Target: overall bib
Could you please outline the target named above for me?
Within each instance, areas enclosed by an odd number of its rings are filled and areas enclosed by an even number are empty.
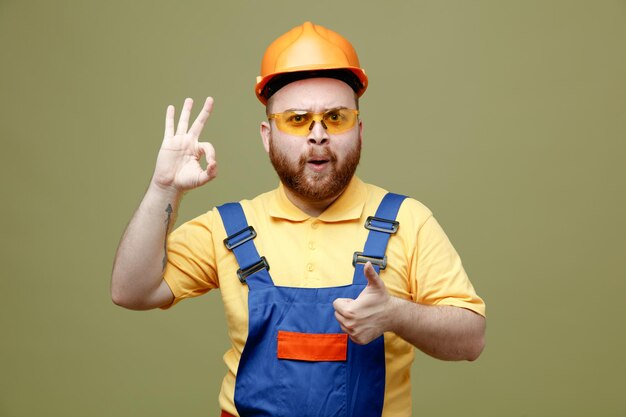
[[[336,298],[357,298],[367,284],[363,269],[365,262],[371,261],[377,273],[386,267],[385,252],[390,235],[397,231],[396,215],[405,196],[389,193],[383,199],[375,215],[368,218],[365,227],[370,230],[363,252],[355,252],[353,259],[355,270],[352,285],[324,288],[303,288],[275,286],[269,273],[269,265],[265,258],[259,255],[253,242],[256,235],[253,227],[249,226],[239,203],[228,203],[218,208],[228,236],[223,242],[233,252],[241,269],[237,271],[239,279],[249,287],[248,301],[249,319],[248,337],[238,367],[235,389],[235,404],[240,417],[270,416],[275,417],[352,417],[372,417],[382,415],[385,386],[385,356],[383,335],[365,345],[354,344],[342,331],[334,315],[333,302]]]

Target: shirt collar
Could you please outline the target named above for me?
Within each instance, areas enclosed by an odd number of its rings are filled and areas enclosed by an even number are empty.
[[[326,222],[337,222],[358,219],[361,217],[367,196],[367,189],[364,183],[358,177],[354,176],[344,191],[317,219]],[[269,213],[272,217],[284,219],[292,221],[304,221],[312,217],[302,211],[289,200],[284,190],[284,186],[281,182],[270,202]]]

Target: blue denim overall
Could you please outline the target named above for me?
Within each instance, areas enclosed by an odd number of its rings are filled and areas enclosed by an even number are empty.
[[[363,269],[366,262],[371,261],[377,273],[386,267],[386,248],[390,235],[398,230],[396,215],[405,196],[388,193],[379,206],[375,215],[368,218],[365,227],[370,230],[363,252],[355,252],[353,259],[355,269],[353,284],[344,286],[325,288],[300,288],[275,286],[270,275],[268,261],[259,255],[252,240],[257,236],[253,227],[249,226],[239,203],[228,203],[218,208],[228,236],[223,242],[233,252],[240,267],[237,273],[241,282],[248,285],[249,332],[237,372],[234,401],[240,417],[270,416],[275,417],[353,417],[381,416],[385,389],[385,363],[384,340],[382,336],[365,345],[354,344],[342,331],[334,315],[333,302],[336,298],[356,298],[367,284]],[[324,344],[327,339],[334,340],[331,353],[320,352],[316,340]],[[313,349],[315,357],[298,357],[299,348],[306,350]],[[289,350],[295,346],[296,356],[290,355]],[[283,336],[290,336],[287,341]]]

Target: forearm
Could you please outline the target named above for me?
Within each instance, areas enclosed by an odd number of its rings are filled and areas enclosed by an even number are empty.
[[[175,217],[182,194],[173,188],[159,187],[152,182],[147,191],[140,205],[134,214],[123,235],[116,254],[112,274],[111,289],[113,301],[117,304],[128,308],[137,309],[154,308],[161,302],[164,296],[163,291],[158,288],[163,285],[163,275],[167,261],[166,240],[168,234],[175,222]]]
[[[167,262],[167,235],[174,224],[179,202],[184,192],[204,185],[216,176],[217,168],[214,149],[210,143],[197,141],[213,107],[213,99],[208,96],[202,109],[190,128],[188,124],[193,101],[190,97],[185,100],[178,124],[176,128],[174,120],[175,112],[174,106],[167,106],[164,137],[157,159],[154,173],[149,187],[139,207],[133,216],[121,240],[114,262],[111,289],[113,301],[117,304],[132,309],[147,309],[159,307],[171,303],[174,298],[172,292],[163,279],[163,275]],[[199,162],[203,155],[208,165],[204,169]]]
[[[485,321],[484,317],[472,311],[462,308],[451,306],[433,306],[421,304],[391,296],[389,314],[390,330],[429,355],[442,360],[476,360],[484,348]]]

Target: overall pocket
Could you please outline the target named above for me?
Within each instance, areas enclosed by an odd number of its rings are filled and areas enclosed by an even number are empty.
[[[281,400],[284,404],[286,410],[291,410],[286,416],[318,417],[327,416],[343,417],[347,415],[346,392],[347,370],[347,357],[348,339],[346,333],[330,334],[307,333],[278,330],[277,339],[278,376],[280,380],[281,392]]]

